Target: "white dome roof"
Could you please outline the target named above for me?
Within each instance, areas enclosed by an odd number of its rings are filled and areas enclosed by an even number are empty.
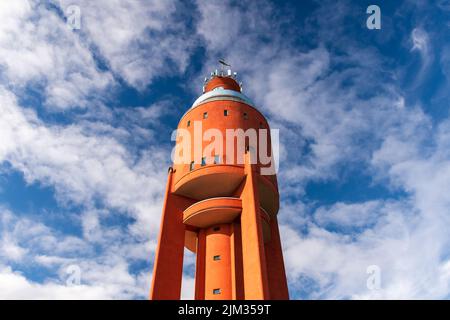
[[[191,108],[192,109],[199,105],[210,101],[225,100],[229,100],[242,102],[247,104],[253,107],[255,107],[252,101],[248,97],[241,93],[233,90],[229,90],[218,87],[213,90],[205,93],[198,98],[193,104]]]

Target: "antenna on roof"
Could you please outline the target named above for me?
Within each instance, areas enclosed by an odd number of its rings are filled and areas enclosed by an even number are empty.
[[[218,61],[221,65],[221,76],[225,76],[223,75],[228,74],[229,77],[231,74],[231,65],[224,61],[226,60],[222,59],[219,59]],[[225,74],[225,68],[227,68],[227,72]]]
[[[224,66],[231,67],[231,65],[227,63],[226,63],[224,59],[220,59],[218,62],[222,65]]]

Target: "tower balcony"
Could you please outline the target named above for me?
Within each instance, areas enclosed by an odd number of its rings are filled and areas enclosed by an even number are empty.
[[[185,246],[191,251],[196,252],[196,246],[197,236],[196,229],[205,229],[215,225],[231,223],[238,218],[242,211],[242,202],[240,198],[230,197],[218,197],[204,200],[198,202],[185,209],[183,213],[183,222],[187,227],[185,237]],[[270,241],[270,216],[264,208],[260,207],[260,215],[261,219],[264,242]]]
[[[242,182],[245,176],[244,167],[239,165],[225,165],[217,164],[215,165],[209,165],[198,168],[188,172],[178,179],[175,180],[174,189],[175,194],[190,198],[197,200],[202,200],[215,197],[225,197],[233,195]]]
[[[219,197],[217,198],[212,198],[197,202],[186,209],[183,213],[183,222],[184,224],[199,228],[207,228],[214,225],[228,223],[232,222],[238,217],[242,210],[242,206],[241,199],[229,197]]]
[[[200,201],[212,198],[227,197],[239,197],[240,189],[245,177],[244,165],[216,164],[211,165],[206,165],[183,174],[175,179],[173,187],[173,191],[175,194],[190,198],[195,200]],[[275,176],[265,176],[257,174],[260,203],[261,207],[271,216],[275,216],[279,209],[279,195]]]

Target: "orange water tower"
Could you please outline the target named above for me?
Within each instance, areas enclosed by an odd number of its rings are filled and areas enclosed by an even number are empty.
[[[150,299],[180,299],[183,265],[184,247],[196,253],[195,299],[241,300],[246,299],[289,299],[288,291],[277,217],[279,206],[279,195],[275,171],[262,172],[269,166],[255,150],[265,142],[269,158],[273,161],[272,149],[269,126],[265,118],[242,92],[241,86],[236,80],[236,73],[223,68],[212,73],[210,77],[205,78],[203,93],[181,119],[177,131],[189,134],[181,139],[177,136],[175,153],[182,154],[183,161],[174,161],[173,167],[169,168],[159,236],[154,265]],[[256,146],[249,133],[240,138],[238,134],[265,131],[269,133],[265,141],[257,133]],[[221,142],[223,148],[211,149],[211,136],[215,137],[216,142]],[[229,132],[239,132],[233,136]],[[185,150],[179,150],[182,144]]]

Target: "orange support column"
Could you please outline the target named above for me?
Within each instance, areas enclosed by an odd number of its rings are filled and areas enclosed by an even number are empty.
[[[220,224],[206,229],[206,243],[205,266],[206,270],[205,281],[205,300],[228,300],[232,299],[232,289],[231,254],[231,246],[230,242],[231,228],[230,224]]]
[[[231,226],[232,227],[231,242],[231,256],[232,288],[232,300],[244,300],[243,270],[242,261],[242,251],[241,228],[240,223],[234,221]]]
[[[289,300],[289,295],[284,264],[281,244],[278,223],[276,217],[272,217],[270,222],[271,236],[270,242],[266,244],[267,269],[268,275],[270,294],[270,298],[273,300]]]
[[[154,300],[174,299],[180,299],[183,265],[184,244],[185,234],[185,227],[182,220],[183,213],[183,209],[191,203],[189,199],[174,195],[171,192],[173,170],[170,167],[168,178],[161,222],[160,232],[155,257],[150,298]]]
[[[196,263],[195,286],[195,300],[205,300],[205,268],[206,246],[206,236],[205,231],[206,230],[202,229],[198,231],[197,242]]]
[[[260,208],[259,195],[257,185],[257,178],[252,170],[251,157],[251,151],[245,153],[245,170],[246,178],[241,196],[242,203],[241,224],[242,251],[243,263],[244,294],[246,300],[264,300],[269,299],[269,293],[264,246],[260,213]]]

